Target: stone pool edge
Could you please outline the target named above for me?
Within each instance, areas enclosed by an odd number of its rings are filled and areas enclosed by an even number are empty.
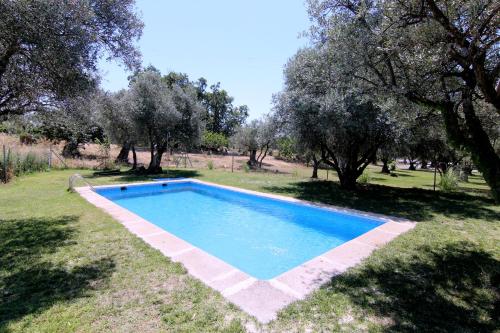
[[[183,264],[189,273],[220,293],[228,300],[236,305],[262,323],[267,323],[275,319],[278,312],[293,302],[302,299],[329,281],[335,276],[358,264],[376,249],[381,247],[400,235],[414,228],[417,223],[399,218],[311,202],[284,196],[254,191],[192,179],[175,180],[95,186],[94,189],[124,186],[135,186],[158,183],[195,182],[207,185],[270,198],[325,208],[335,211],[376,218],[385,221],[385,223],[286,272],[270,280],[258,280],[216,257],[168,232],[100,195],[87,186],[74,188],[84,199],[103,210],[152,247],[158,250],[173,261]]]

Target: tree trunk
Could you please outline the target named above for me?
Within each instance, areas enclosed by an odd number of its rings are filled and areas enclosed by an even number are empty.
[[[249,161],[247,163],[248,165],[253,167],[253,166],[257,165],[256,154],[257,154],[257,150],[255,149],[249,151]]]
[[[63,148],[62,155],[69,158],[80,157],[81,154],[80,153],[78,149],[79,144],[78,143],[77,141],[70,140],[69,142],[68,140]]]
[[[388,164],[388,159],[386,158],[382,158],[381,160],[383,164],[382,168],[381,173],[390,174],[390,170]]]
[[[135,148],[135,145],[131,145],[131,147],[133,158],[133,163],[132,170],[136,170],[137,168],[137,156]]]
[[[313,153],[312,157],[313,163],[313,170],[311,178],[316,179],[318,178],[318,172],[319,166],[321,162],[321,159],[317,159],[315,155]]]
[[[269,147],[267,144],[263,153],[262,150],[260,154],[259,153],[259,158],[257,158],[259,164],[259,168],[262,168],[263,159],[266,157],[269,149]]]
[[[157,147],[157,148],[156,152],[153,152],[151,160],[147,170],[148,173],[153,174],[157,174],[162,173],[161,163],[162,157],[166,149],[166,147]]]
[[[408,170],[412,170],[412,171],[416,170],[415,162],[412,160],[411,159],[409,163],[410,163]]]
[[[120,151],[118,155],[115,160],[115,163],[128,163],[128,158],[131,147],[131,143],[126,141],[127,142],[124,142]]]
[[[150,167],[152,165],[155,158],[155,145],[151,138],[151,135],[150,138],[150,165],[149,163]],[[149,167],[148,168],[149,170]]]
[[[500,158],[497,154],[481,124],[479,119],[475,113],[472,98],[472,89],[467,89],[463,92],[462,105],[462,109],[464,114],[466,131],[462,128],[454,105],[450,103],[441,109],[444,119],[447,135],[453,145],[457,147],[463,146],[470,152],[475,165],[482,174],[486,182],[489,186],[493,197],[498,204],[500,201]]]
[[[356,171],[352,170],[343,170],[345,171],[341,171],[341,172],[337,171],[340,182],[340,187],[347,190],[354,190],[356,187],[356,181],[360,174]]]

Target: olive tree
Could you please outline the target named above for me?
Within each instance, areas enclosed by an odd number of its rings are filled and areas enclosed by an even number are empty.
[[[246,163],[250,166],[254,166],[257,165],[256,155],[259,148],[257,140],[257,133],[259,124],[259,120],[252,120],[251,122],[240,127],[236,130],[235,134],[231,137],[231,141],[237,148],[249,153],[249,161]]]
[[[277,120],[273,115],[265,115],[260,119],[252,120],[250,123],[243,126],[238,129],[232,139],[233,144],[238,147],[238,148],[249,152],[249,157],[248,166],[262,168],[263,161],[276,141],[279,127]]]
[[[189,86],[182,88],[175,84],[169,86],[162,77],[159,71],[153,68],[149,68],[136,74],[131,80],[130,87],[131,109],[131,118],[137,132],[143,139],[149,143],[151,158],[147,171],[151,173],[161,172],[161,160],[169,145],[181,145],[186,148],[198,142],[201,130],[201,119],[204,108],[198,103],[195,90]]]
[[[97,112],[99,108],[98,105],[99,93],[94,93],[86,96],[71,98],[58,102],[56,106],[40,110],[35,116],[36,122],[40,124],[40,131],[46,138],[57,141],[64,140],[65,142],[62,153],[66,157],[80,157],[80,148],[86,143],[92,142],[97,139],[102,141],[104,137],[103,128],[99,122]]]
[[[135,13],[134,0],[80,0],[70,1],[48,0],[33,0],[31,1],[0,1],[0,116],[37,110],[43,106],[80,95],[94,87],[98,81],[97,64],[101,57],[121,59],[130,70],[139,66],[139,53],[133,43],[141,36],[142,24]]]
[[[309,12],[314,23],[311,30],[313,41],[328,48],[330,57],[334,58],[342,70],[339,79],[352,78],[365,87],[404,97],[411,101],[440,113],[450,143],[458,149],[466,148],[488,184],[495,199],[500,201],[500,156],[495,150],[493,141],[485,127],[486,123],[478,113],[478,104],[485,103],[491,106],[489,112],[500,114],[500,92],[498,88],[500,65],[498,17],[500,12],[500,7],[495,1],[474,1],[462,0],[450,1],[418,0],[351,1],[339,0],[309,0]]]
[[[311,48],[299,51],[297,55],[290,60],[285,69],[285,89],[281,101],[286,100],[285,105],[279,106],[281,116],[289,123],[296,135],[298,141],[302,141],[312,149],[318,149],[321,153],[322,161],[337,171],[341,186],[347,189],[355,188],[357,178],[361,175],[366,167],[375,157],[378,149],[389,139],[395,126],[395,122],[391,114],[391,108],[377,100],[376,96],[368,95],[340,81],[337,76],[338,69],[336,64],[321,48]]]
[[[137,165],[137,157],[135,151],[135,145],[140,141],[140,136],[133,121],[133,103],[130,92],[126,90],[122,90],[118,92],[109,94],[102,97],[100,103],[100,110],[99,117],[106,134],[112,142],[121,145],[120,151],[115,160],[116,163],[128,163],[128,157],[131,149],[133,154],[133,164],[132,169],[136,169]]]
[[[317,123],[317,115],[312,108],[315,103],[305,101],[305,96],[300,93],[301,89],[297,89],[298,87],[293,85],[292,81],[288,81],[289,85],[286,91],[273,96],[274,109],[276,116],[282,120],[282,130],[289,136],[294,138],[294,146],[298,153],[308,161],[312,161],[312,165],[313,169],[311,178],[315,179],[318,178],[318,170],[322,161],[319,137],[321,137]],[[286,73],[290,74],[294,71],[292,63],[290,63]],[[301,126],[298,126],[297,121],[301,121]],[[296,60],[301,56],[297,55]],[[293,90],[295,86],[296,91]],[[300,114],[300,117],[296,116]]]

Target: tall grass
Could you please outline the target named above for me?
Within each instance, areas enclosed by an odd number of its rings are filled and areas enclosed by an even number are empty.
[[[359,176],[358,180],[357,180],[359,184],[366,184],[370,183],[371,179],[371,176],[368,170],[364,170],[362,174]]]
[[[0,159],[0,177],[4,182],[8,181],[14,177],[35,172],[47,171],[49,168],[48,157],[49,156],[30,151],[26,152],[16,152],[9,148],[5,151],[5,156],[2,155]]]
[[[443,192],[453,192],[457,190],[458,188],[458,178],[456,174],[453,169],[454,168],[448,168],[446,172],[442,174],[439,184],[439,186]]]

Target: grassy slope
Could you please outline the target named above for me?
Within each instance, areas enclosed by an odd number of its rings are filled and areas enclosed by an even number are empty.
[[[493,288],[500,284],[500,210],[486,197],[484,185],[475,177],[464,194],[438,195],[423,189],[432,185],[432,173],[400,171],[398,177],[383,176],[373,171],[373,182],[379,185],[366,186],[356,193],[341,192],[334,182],[311,182],[302,178],[306,172],[298,169],[296,177],[288,175],[231,173],[203,170],[174,172],[179,175],[199,177],[205,180],[257,190],[279,193],[305,199],[405,217],[421,222],[416,228],[376,252],[361,265],[336,279],[304,301],[298,302],[284,310],[276,321],[262,328],[246,315],[227,302],[218,294],[186,274],[184,269],[137,239],[109,217],[74,194],[65,192],[68,176],[76,171],[62,171],[26,176],[0,188],[0,331],[174,331],[240,331],[245,327],[276,331],[324,330],[329,331],[397,331],[488,332],[497,327],[500,308],[498,289]],[[136,177],[119,176],[89,179],[94,183],[102,184],[140,180]]]

